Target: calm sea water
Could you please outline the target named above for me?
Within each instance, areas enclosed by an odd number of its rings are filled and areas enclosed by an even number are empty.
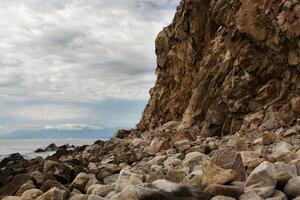
[[[54,153],[55,152],[35,153],[34,152],[35,150],[39,148],[44,148],[48,146],[49,144],[54,143],[58,146],[60,146],[68,143],[68,144],[77,146],[93,144],[95,141],[95,139],[58,139],[56,140],[0,140],[0,161],[4,158],[13,153],[19,153],[28,159],[40,156],[45,157]]]

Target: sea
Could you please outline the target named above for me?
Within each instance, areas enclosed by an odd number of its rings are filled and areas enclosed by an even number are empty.
[[[48,145],[52,143],[56,144],[56,146],[60,146],[66,144],[77,146],[88,145],[92,144],[97,140],[93,139],[54,139],[40,140],[34,139],[36,140],[0,140],[0,161],[11,154],[15,153],[19,153],[26,159],[31,159],[37,157],[42,157],[44,158],[55,153],[55,150],[54,152],[50,152],[36,153],[34,151],[39,148],[44,148],[48,146]]]

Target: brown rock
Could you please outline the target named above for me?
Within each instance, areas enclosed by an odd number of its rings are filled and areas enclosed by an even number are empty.
[[[0,198],[4,196],[7,196],[14,195],[20,187],[30,180],[30,176],[23,174],[19,174],[15,176],[14,176],[12,180],[7,184],[0,188]]]
[[[204,162],[202,167],[203,175],[202,184],[203,186],[207,186],[211,184],[224,184],[229,183],[238,178],[238,174],[233,170],[229,169],[224,169],[220,167],[216,166],[216,165],[209,161],[205,161],[207,162]]]
[[[285,195],[286,193],[289,197],[294,198],[300,196],[300,176],[296,176],[298,177],[294,177],[289,180],[284,189]]]
[[[52,188],[58,188],[58,189],[67,191],[67,188],[59,182],[54,180],[47,180],[41,185],[40,190],[43,190],[41,191],[46,192]]]
[[[166,150],[170,148],[170,145],[168,141],[164,138],[155,138],[151,143],[147,150],[147,153],[150,155],[156,155],[157,153],[163,151],[161,150]]]
[[[247,192],[240,196],[239,200],[263,200],[263,198],[259,196],[256,192],[252,191],[248,192]]]
[[[241,157],[240,153],[231,148],[227,148],[225,149],[221,149],[216,152],[215,153],[211,159],[211,162],[225,169],[232,169],[240,176],[235,180],[244,181],[245,181],[246,177],[246,171],[243,165],[242,157]]]
[[[244,190],[247,192],[253,191],[257,193],[259,195],[264,198],[268,198],[269,197],[274,193],[277,181],[276,171],[275,170],[274,166],[270,163],[266,161],[262,163],[256,168],[251,173],[247,179]]]
[[[274,133],[270,132],[265,132],[262,137],[262,145],[269,145],[275,143],[275,142],[277,139],[277,137]]]

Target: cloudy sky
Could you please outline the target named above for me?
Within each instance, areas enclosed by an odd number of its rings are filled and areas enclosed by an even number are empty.
[[[19,129],[60,125],[65,123],[92,124],[102,124],[109,127],[133,127],[139,119],[148,98],[148,92],[155,80],[154,71],[155,65],[154,40],[157,34],[162,28],[170,23],[179,0],[55,0],[0,0],[0,134]]]

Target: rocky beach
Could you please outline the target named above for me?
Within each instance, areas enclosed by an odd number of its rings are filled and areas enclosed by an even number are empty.
[[[97,140],[94,144],[77,147],[64,147],[48,146],[51,150],[55,149],[56,153],[46,158],[25,159],[18,153],[11,155],[0,162],[0,199],[7,200],[185,200],[264,200],[300,200],[300,1],[294,0],[181,0],[172,23],[158,34],[156,41],[157,66],[156,70],[157,80],[154,87],[150,91],[150,99],[135,130],[118,130],[112,138],[106,141]],[[40,149],[37,151],[46,151],[49,149]]]

